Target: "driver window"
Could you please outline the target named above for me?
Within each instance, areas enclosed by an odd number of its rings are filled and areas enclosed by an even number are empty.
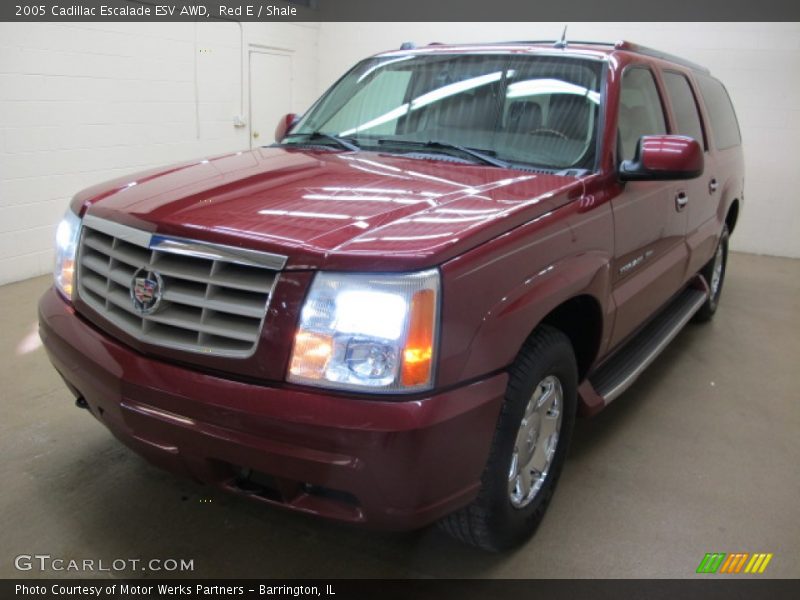
[[[667,134],[663,108],[653,75],[649,69],[643,68],[630,68],[623,74],[618,123],[618,131],[621,153],[620,160],[630,160],[634,158],[638,141],[642,135]]]

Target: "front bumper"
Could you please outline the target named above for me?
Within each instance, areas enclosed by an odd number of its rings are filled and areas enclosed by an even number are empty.
[[[236,381],[171,364],[138,353],[104,334],[80,317],[52,288],[39,300],[40,333],[51,361],[76,396],[84,398],[91,413],[119,439],[157,465],[211,484],[294,510],[385,529],[411,529],[425,525],[469,503],[477,493],[506,387],[506,373],[450,391],[406,401],[381,401]]]

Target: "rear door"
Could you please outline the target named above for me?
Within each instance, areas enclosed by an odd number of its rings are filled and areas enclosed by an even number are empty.
[[[693,265],[695,272],[711,258],[716,248],[725,215],[717,211],[725,207],[724,200],[730,201],[734,198],[741,198],[744,169],[741,147],[741,134],[735,112],[729,95],[723,84],[711,76],[701,73],[694,73],[693,77],[705,110],[706,135],[710,149],[705,171],[702,177],[702,191],[708,199],[708,203],[699,220],[698,226],[693,235],[694,256]]]
[[[631,181],[626,183],[622,193],[612,200],[615,235],[615,253],[612,268],[613,293],[617,311],[611,343],[613,347],[623,340],[662,306],[680,289],[686,268],[687,249],[684,242],[687,222],[685,210],[679,210],[675,199],[681,188],[674,181]],[[618,120],[618,144],[620,160],[634,159],[640,136],[668,133],[666,113],[654,74],[648,66],[632,65],[623,72]]]
[[[679,193],[683,193],[687,222],[687,242],[689,253],[686,275],[688,277],[700,270],[714,252],[717,229],[715,216],[718,198],[717,190],[714,183],[716,166],[714,158],[709,151],[708,141],[699,112],[698,96],[685,73],[674,70],[662,70],[662,77],[669,106],[674,133],[691,137],[697,140],[704,149],[704,172],[700,177],[680,182]]]

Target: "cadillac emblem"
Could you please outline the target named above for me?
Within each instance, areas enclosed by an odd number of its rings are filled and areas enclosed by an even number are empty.
[[[133,276],[130,286],[130,294],[135,311],[142,315],[151,314],[157,310],[161,301],[164,289],[163,281],[159,273],[147,270],[144,266],[138,270]]]

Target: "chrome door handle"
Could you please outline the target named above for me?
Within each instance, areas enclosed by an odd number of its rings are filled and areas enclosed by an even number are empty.
[[[676,210],[681,212],[685,208],[688,203],[688,195],[684,192],[680,192],[675,196]]]
[[[714,178],[710,180],[709,185],[709,193],[712,194],[716,192],[719,186],[718,181]]]

